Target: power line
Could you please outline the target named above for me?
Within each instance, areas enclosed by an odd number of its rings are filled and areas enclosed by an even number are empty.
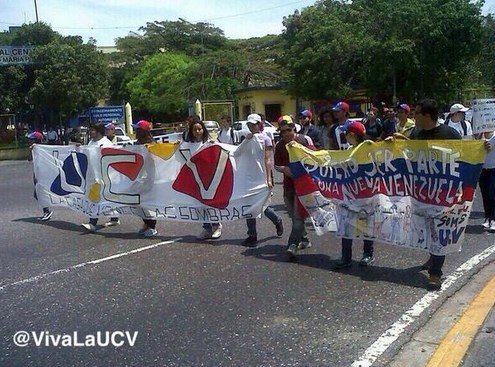
[[[192,22],[196,23],[201,21],[205,22],[209,22],[217,20],[233,18],[246,15],[255,14],[267,11],[285,7],[305,2],[308,0],[299,0],[301,1],[296,1],[277,6],[254,10],[253,11],[235,14],[206,19],[194,21]],[[98,30],[131,29],[138,29],[144,25],[138,25],[136,26],[125,26],[103,27],[59,27],[53,26],[52,29],[75,30]],[[0,25],[1,24],[12,26],[20,26],[20,24],[0,21]]]

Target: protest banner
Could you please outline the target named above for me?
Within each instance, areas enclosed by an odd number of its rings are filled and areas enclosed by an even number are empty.
[[[472,120],[471,122],[472,126],[473,134],[476,134],[484,132],[490,132],[495,131],[495,98],[491,98],[489,99],[479,99],[473,100],[472,105]]]
[[[208,142],[202,145],[198,143],[169,143],[120,147],[56,146],[36,145],[33,150],[34,169],[37,180],[36,189],[41,207],[67,207],[92,217],[131,214],[147,219],[162,219],[195,222],[222,222],[257,217],[263,210],[270,195],[264,170],[264,153],[259,135],[247,140],[238,146],[234,146]]]
[[[486,153],[483,141],[419,141],[397,140],[393,142],[364,142],[354,149],[346,151],[312,151],[296,143],[287,144],[290,156],[290,168],[295,177],[296,192],[301,202],[306,209],[319,235],[329,231],[336,231],[337,237],[370,239],[385,243],[425,250],[438,255],[459,250],[468,221],[477,184]]]

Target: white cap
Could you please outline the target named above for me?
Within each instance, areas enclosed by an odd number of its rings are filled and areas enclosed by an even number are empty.
[[[466,112],[470,109],[466,107],[459,103],[451,106],[450,111],[451,114],[459,112]]]
[[[261,116],[258,114],[250,114],[247,118],[247,122],[252,124],[256,124],[261,122]]]

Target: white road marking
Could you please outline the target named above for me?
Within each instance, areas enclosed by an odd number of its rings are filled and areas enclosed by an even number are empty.
[[[48,277],[51,276],[72,271],[89,265],[94,265],[111,260],[141,252],[147,250],[152,249],[164,245],[171,244],[182,239],[181,237],[177,239],[168,241],[164,241],[151,245],[129,251],[98,259],[83,263],[77,264],[67,268],[61,269],[29,278],[12,283],[0,286],[0,291],[4,290],[11,287],[28,283],[35,282]]]
[[[367,349],[359,359],[353,362],[352,367],[370,367],[390,346],[394,342],[395,342],[408,326],[412,324],[435,300],[461,277],[486,258],[495,253],[495,244],[474,256],[456,269],[451,275],[447,276],[443,282],[441,290],[429,292],[417,302],[394,323]]]

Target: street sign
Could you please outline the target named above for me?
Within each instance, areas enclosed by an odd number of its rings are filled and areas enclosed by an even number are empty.
[[[101,107],[90,107],[89,112],[91,122],[109,123],[111,122],[124,123],[124,106],[105,106]]]

